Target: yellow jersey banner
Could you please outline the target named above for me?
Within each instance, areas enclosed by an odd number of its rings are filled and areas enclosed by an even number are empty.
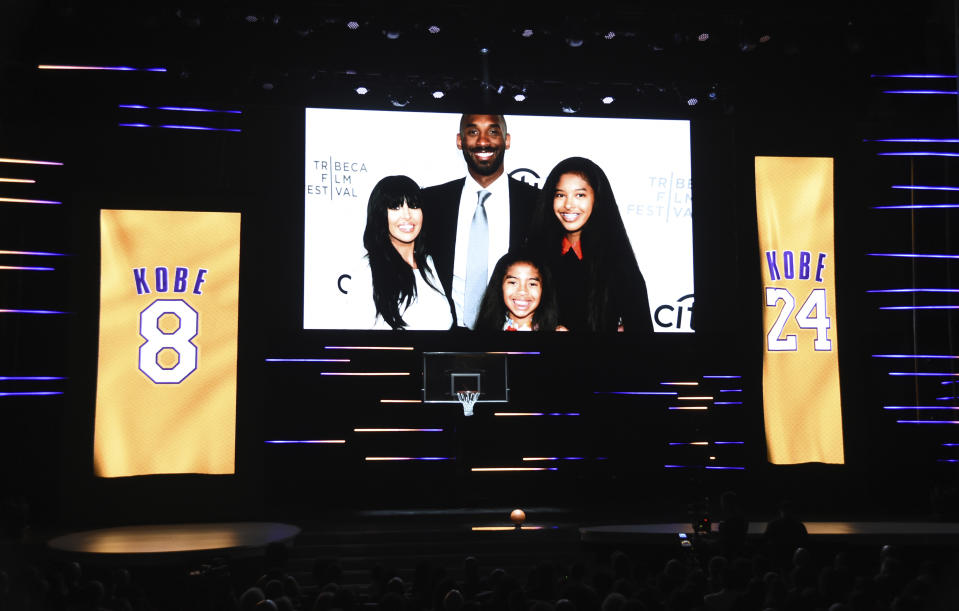
[[[109,477],[181,473],[234,474],[235,443],[240,222],[239,213],[121,210],[101,210],[101,272],[99,346],[94,443],[94,468],[96,476]]]
[[[834,263],[833,178],[834,167],[833,158],[781,157],[755,157],[756,201],[764,296],[764,321],[763,400],[768,458],[774,464],[791,464],[811,462],[843,464],[844,456],[839,377]]]

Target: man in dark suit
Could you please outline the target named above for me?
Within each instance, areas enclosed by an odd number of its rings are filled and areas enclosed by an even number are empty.
[[[423,189],[424,225],[427,234],[428,247],[444,290],[453,299],[458,326],[472,327],[482,294],[496,261],[507,252],[524,244],[530,219],[539,191],[534,187],[506,176],[503,163],[506,150],[511,146],[504,116],[485,114],[462,114],[455,144],[462,151],[467,167],[467,177]]]

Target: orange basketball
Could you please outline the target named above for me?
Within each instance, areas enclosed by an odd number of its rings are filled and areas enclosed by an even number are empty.
[[[510,520],[515,524],[521,524],[526,521],[526,516],[525,512],[521,509],[514,509],[510,515]]]

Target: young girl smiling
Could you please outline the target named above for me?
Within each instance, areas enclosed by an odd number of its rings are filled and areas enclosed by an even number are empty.
[[[513,331],[566,330],[557,326],[557,313],[555,296],[549,269],[528,252],[512,252],[505,255],[497,262],[482,301],[476,323],[476,331]]]

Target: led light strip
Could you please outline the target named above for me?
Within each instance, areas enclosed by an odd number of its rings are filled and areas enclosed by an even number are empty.
[[[905,288],[901,289],[887,289],[867,290],[867,293],[947,293],[959,293],[959,289],[943,288]]]
[[[422,400],[418,399],[380,399],[380,403],[391,404],[418,404],[422,403]]]
[[[157,72],[167,72],[167,69],[162,67],[144,68],[137,68],[125,66],[94,66],[72,65],[57,65],[41,64],[36,67],[41,70],[65,70],[88,71],[120,71],[129,72],[134,71]]]
[[[0,392],[0,397],[21,396],[44,396],[61,395],[65,394],[61,391],[26,391],[22,392]]]
[[[324,349],[329,350],[390,350],[413,351],[413,347],[382,346],[381,346],[325,346]]]
[[[382,456],[370,456],[365,457],[365,461],[377,462],[408,461],[444,461],[451,460],[454,458],[448,457],[404,457]]]
[[[897,205],[877,206],[873,206],[873,209],[879,210],[892,209],[946,209],[959,208],[959,204],[918,204],[914,205]]]
[[[931,377],[948,377],[959,376],[959,373],[945,372],[941,373],[937,372],[889,372],[890,376],[908,376]]]
[[[411,375],[410,372],[321,372],[320,376],[407,376]]]
[[[41,267],[19,266],[12,266],[0,265],[0,270],[10,270],[33,271],[55,271],[55,268],[51,267]]]
[[[883,410],[959,410],[959,406],[883,406]]]
[[[906,253],[867,253],[868,256],[887,257],[910,258],[920,258],[943,259],[959,259],[959,255],[945,254],[928,254]]]
[[[959,421],[937,420],[897,420],[896,423],[913,424],[959,424]]]
[[[917,185],[892,185],[890,188],[904,190],[923,190],[946,191],[959,191],[959,187],[947,186],[918,185]]]
[[[26,164],[31,165],[63,166],[64,164],[60,162],[32,160],[13,158],[0,158],[0,163]]]
[[[660,382],[660,385],[667,386],[698,386],[700,382]]]
[[[708,406],[671,406],[667,408],[672,411],[703,411],[708,410]]]
[[[357,433],[386,433],[409,432],[442,432],[445,430],[441,428],[354,428],[353,431]]]
[[[913,358],[936,359],[959,359],[959,356],[949,355],[933,355],[911,354],[873,354],[872,358]]]
[[[511,531],[520,530],[542,530],[548,527],[539,526],[531,526],[520,525],[516,526],[474,526],[470,529],[475,532]],[[554,529],[559,527],[552,526],[548,528]]]
[[[11,183],[31,184],[35,184],[36,182],[35,180],[31,179],[4,178],[0,177],[0,182]]]
[[[68,378],[57,376],[0,376],[0,381],[44,381],[63,380]]]
[[[0,255],[22,255],[45,256],[67,256],[61,253],[56,253],[37,251],[26,251],[4,250],[0,250]]]
[[[676,399],[679,400],[712,400],[715,398],[711,396],[677,396]]]
[[[46,200],[33,199],[21,198],[16,198],[0,197],[0,202],[11,203],[45,204],[46,205],[61,205],[62,201]]]
[[[523,472],[546,471],[557,471],[558,467],[474,467],[470,469],[473,472]]]
[[[45,310],[23,309],[0,309],[0,313],[13,313],[36,314],[67,314],[68,312],[61,311]]]
[[[929,305],[925,306],[882,306],[878,308],[881,310],[895,310],[899,311],[906,310],[944,310],[959,309],[959,305]]]
[[[312,358],[264,358],[265,362],[299,362],[322,363],[349,363],[351,359],[334,359]]]
[[[337,439],[328,439],[326,440],[266,440],[265,443],[270,444],[345,444],[347,440]]]
[[[231,110],[211,109],[192,107],[159,106],[154,108],[157,110],[187,112],[214,113],[237,114],[242,114],[242,111],[238,110]],[[117,107],[123,109],[148,110],[152,108],[150,106],[134,104],[121,104]]]
[[[674,396],[678,395],[678,392],[660,391],[594,391],[594,394],[632,395],[659,396]]]

